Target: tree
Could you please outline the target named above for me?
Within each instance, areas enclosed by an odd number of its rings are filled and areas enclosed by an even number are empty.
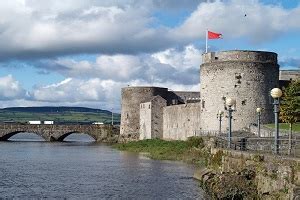
[[[283,122],[288,123],[289,123],[289,155],[291,152],[291,148],[292,128],[293,124],[299,121],[300,121],[300,80],[295,80],[297,81],[292,81],[288,86],[288,87],[283,90],[283,94],[282,101],[280,109],[280,118]]]

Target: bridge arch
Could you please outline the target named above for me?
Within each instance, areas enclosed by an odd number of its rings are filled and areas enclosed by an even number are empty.
[[[32,131],[28,132],[30,131],[19,130],[17,131],[8,132],[5,134],[1,136],[3,137],[0,137],[1,142],[2,141],[6,141],[8,140],[15,135],[19,134],[20,133],[33,133],[39,136],[45,140],[46,142],[47,140],[48,139],[44,137],[44,135],[38,132]]]
[[[72,134],[84,134],[89,136],[95,140],[96,141],[97,141],[97,137],[94,135],[88,132],[73,131],[69,132],[67,132],[63,134],[55,140],[58,141],[64,141],[65,138]]]

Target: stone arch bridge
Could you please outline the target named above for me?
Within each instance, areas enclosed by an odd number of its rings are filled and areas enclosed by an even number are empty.
[[[7,140],[14,135],[24,132],[33,133],[37,134],[43,138],[47,141],[62,141],[69,135],[73,133],[79,133],[86,134],[90,136],[95,139],[95,141],[109,142],[113,140],[116,140],[119,134],[119,128],[111,125],[96,125],[92,124],[84,125],[57,125],[55,124],[51,125],[41,124],[37,125],[29,124],[20,124],[14,123],[12,124],[0,124],[0,140],[3,141]]]

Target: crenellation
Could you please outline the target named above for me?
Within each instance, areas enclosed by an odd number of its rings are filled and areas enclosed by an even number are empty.
[[[253,62],[270,63],[277,64],[277,54],[272,52],[251,51],[243,51],[233,50],[235,51],[210,52],[202,55],[203,60],[203,64],[207,63],[218,62],[235,62],[233,61],[240,62]]]

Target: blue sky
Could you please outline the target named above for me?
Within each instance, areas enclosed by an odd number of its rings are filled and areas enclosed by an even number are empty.
[[[293,0],[227,0],[223,1],[185,0],[151,0],[147,1],[129,0],[67,0],[63,1],[59,0],[44,1],[36,0],[12,0],[0,2],[0,107],[21,106],[83,106],[106,109],[120,110],[120,89],[128,85],[152,85],[164,87],[168,87],[173,90],[199,91],[199,67],[201,63],[201,55],[205,48],[205,29],[224,34],[222,40],[209,40],[209,51],[231,50],[235,49],[272,51],[277,53],[281,69],[300,69],[300,6],[299,1]]]

